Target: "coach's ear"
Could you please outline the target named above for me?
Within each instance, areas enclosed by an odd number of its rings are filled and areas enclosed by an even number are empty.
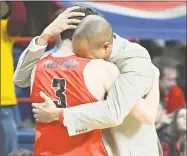
[[[112,50],[112,44],[109,42],[104,42],[102,46],[102,48],[104,52],[104,59],[106,60],[110,57]]]
[[[104,48],[106,53],[108,53],[110,51],[111,47],[111,43],[109,42],[104,42],[103,44],[103,48]]]

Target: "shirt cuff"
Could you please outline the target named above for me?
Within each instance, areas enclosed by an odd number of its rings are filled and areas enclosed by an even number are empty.
[[[28,50],[32,52],[37,52],[46,48],[48,46],[46,45],[42,46],[38,45],[36,45],[36,40],[40,37],[38,36],[36,37],[34,37],[29,45]]]

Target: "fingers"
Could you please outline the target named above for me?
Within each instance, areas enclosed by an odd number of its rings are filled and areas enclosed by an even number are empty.
[[[76,29],[78,27],[74,25],[68,25],[66,28],[66,30],[72,29]]]
[[[68,13],[73,11],[74,10],[79,9],[81,7],[79,6],[72,6],[74,7],[67,8],[64,12]]]
[[[72,12],[68,14],[67,17],[70,18],[74,17],[83,16],[84,18],[85,14],[86,13],[78,12]]]
[[[79,24],[81,20],[75,19],[68,19],[67,23],[70,24]]]
[[[48,105],[44,102],[45,103],[32,103],[32,107],[37,108],[44,107]]]
[[[40,91],[40,96],[46,101],[52,100],[44,93],[45,92]]]
[[[34,117],[37,122],[43,122],[36,113],[35,115],[34,113]]]
[[[37,122],[48,123],[51,121],[45,120],[44,120],[36,114],[34,114],[34,117]]]
[[[41,118],[40,117],[37,113],[38,113],[38,110],[36,109],[31,110],[33,111],[34,115],[33,115],[36,121],[38,122],[42,122]]]
[[[34,114],[38,112],[38,109],[34,108],[33,107],[32,111]]]
[[[36,114],[34,114],[34,118],[38,120],[38,115]]]

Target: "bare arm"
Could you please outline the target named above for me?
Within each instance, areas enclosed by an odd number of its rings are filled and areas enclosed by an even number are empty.
[[[159,97],[159,71],[153,64],[154,76],[153,85],[151,90],[150,92],[145,99],[141,98],[134,106],[129,114],[131,115],[142,123],[147,124],[154,124],[156,119],[157,109],[158,111]],[[119,71],[117,67],[113,64],[111,63],[107,63],[106,68],[103,72],[103,83],[105,87],[106,92],[109,93],[109,92],[114,85],[116,80],[119,75]]]
[[[159,88],[159,74],[160,76],[159,70],[155,67],[153,65],[154,71],[154,78],[152,88],[150,92],[148,94],[145,99],[141,98],[138,102],[133,108],[130,113],[131,115],[142,123],[147,124],[155,124],[157,114],[158,110],[160,97]]]

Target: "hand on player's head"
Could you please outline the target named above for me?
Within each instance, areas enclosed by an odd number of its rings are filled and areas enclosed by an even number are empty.
[[[103,59],[107,60],[111,54],[112,48],[113,34],[112,29],[110,25],[103,17],[95,15],[89,15],[82,20],[76,29],[73,36],[72,42],[73,46],[73,50],[78,56],[82,57],[86,57],[99,59]]]
[[[50,37],[54,37],[60,34],[60,33],[70,29],[74,29],[78,26],[77,25],[80,21],[79,19],[73,18],[77,16],[81,17],[86,15],[84,14],[86,13],[80,12],[76,12],[73,10],[81,8],[79,6],[76,6],[69,8],[64,11],[65,12],[60,13],[56,19],[46,28],[45,29],[42,33]]]
[[[80,21],[84,19],[86,16],[91,15],[95,15],[102,16],[99,12],[89,7],[83,6],[78,6],[80,7],[72,11],[76,12],[80,12],[85,14],[85,16],[80,16],[72,17],[74,19],[80,20]],[[73,32],[74,34],[75,29],[68,29],[70,30],[63,31],[61,34],[61,39],[63,40],[67,39],[72,40]],[[73,24],[77,26],[79,23],[75,24]],[[71,18],[71,17],[69,18],[70,20]]]

